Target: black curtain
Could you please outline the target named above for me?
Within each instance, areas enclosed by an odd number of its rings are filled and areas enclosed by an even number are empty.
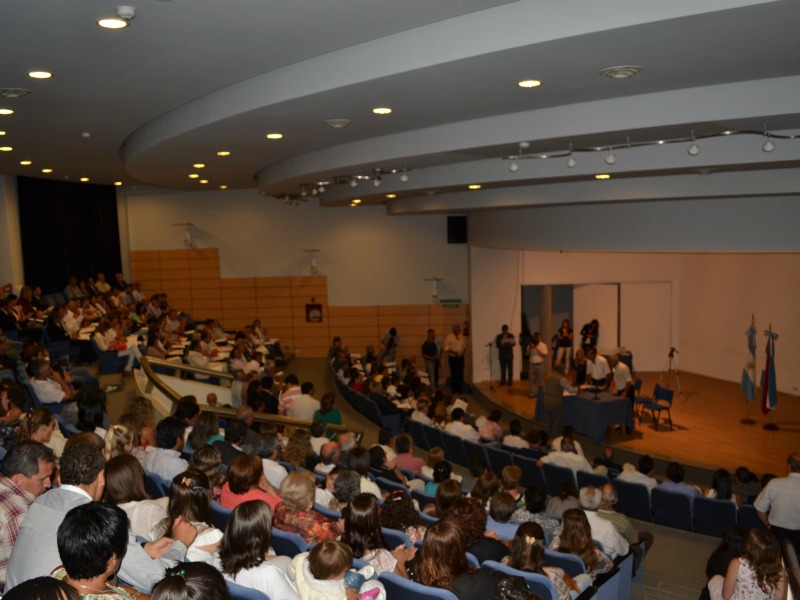
[[[17,186],[25,284],[40,285],[44,294],[64,289],[70,274],[76,275],[79,280],[97,276],[97,272],[103,272],[108,282],[113,283],[115,274],[121,271],[121,260],[115,187],[109,186],[63,182],[23,177],[17,177]]]

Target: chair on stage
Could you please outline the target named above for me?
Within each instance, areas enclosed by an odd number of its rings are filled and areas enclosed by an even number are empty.
[[[642,379],[636,378],[634,385],[635,394],[634,397],[634,418],[638,418],[639,424],[641,424],[644,413],[644,405],[649,402],[652,402],[652,397],[641,396]]]
[[[659,420],[662,412],[666,412],[671,429],[674,429],[670,411],[674,395],[674,391],[667,388],[662,388],[658,383],[655,387],[652,400],[643,404],[642,410],[650,410],[654,423],[654,429],[658,431]]]
[[[651,493],[654,522],[658,524],[693,532],[692,511],[692,504],[693,498],[685,494],[669,492],[658,488],[654,488]]]
[[[728,528],[736,524],[737,514],[736,504],[730,500],[715,499],[703,497],[698,497],[694,499],[694,518],[695,532],[703,534],[718,537],[723,537]]]

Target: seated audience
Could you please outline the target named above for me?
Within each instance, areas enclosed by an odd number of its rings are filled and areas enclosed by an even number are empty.
[[[480,441],[486,443],[500,442],[503,438],[503,430],[499,423],[503,413],[498,409],[494,409],[485,420],[479,429]]]
[[[104,457],[108,461],[117,456],[132,454],[134,440],[132,430],[125,425],[117,424],[110,427],[105,437],[105,444]]]
[[[473,554],[481,564],[487,560],[501,561],[508,553],[507,547],[497,539],[496,535],[486,531],[487,515],[482,503],[473,498],[461,498],[454,503],[446,517],[439,522],[452,522],[462,535],[467,552]],[[424,542],[427,543],[427,534]],[[431,529],[427,529],[429,534]]]
[[[522,429],[521,422],[517,419],[513,419],[509,424],[509,433],[502,439],[502,443],[507,446],[514,448],[527,448],[531,446],[528,441],[521,437]]]
[[[559,533],[561,525],[559,520],[545,514],[547,498],[546,491],[540,486],[536,484],[531,484],[525,491],[525,508],[517,509],[512,516],[512,520],[521,523],[532,522],[537,524],[544,530],[547,542]]]
[[[581,507],[590,525],[592,539],[601,543],[605,553],[612,559],[625,555],[629,550],[629,543],[617,530],[615,526],[608,520],[602,517],[597,513],[602,501],[602,491],[594,486],[586,486],[581,488],[579,495]]]
[[[155,527],[167,518],[167,510],[168,498],[154,500],[150,499],[145,489],[143,468],[137,459],[130,455],[122,454],[107,461],[105,473],[105,487],[103,491],[103,501],[116,505],[125,511],[128,518],[130,531],[135,535],[152,540],[162,536],[153,537],[152,532]]]
[[[552,464],[557,466],[569,468],[575,473],[579,471],[592,472],[592,469],[585,457],[578,454],[576,449],[574,440],[570,437],[563,435],[560,446],[562,450],[556,450],[543,456],[537,461],[537,465],[541,467],[545,464]]]
[[[219,501],[222,487],[225,479],[221,472],[222,464],[222,458],[218,449],[211,446],[203,446],[195,451],[192,455],[189,462],[189,468],[204,473],[208,478],[211,485],[211,496],[213,501]]]
[[[161,419],[156,428],[156,439],[157,447],[147,447],[141,461],[145,472],[151,473],[167,480],[171,480],[188,468],[188,463],[179,456],[183,447],[185,424],[181,419],[172,416]]]
[[[644,556],[652,546],[654,538],[651,533],[644,531],[637,531],[626,515],[612,510],[618,500],[617,491],[611,483],[603,485],[601,503],[597,513],[601,517],[611,522],[619,533],[629,544],[634,554],[634,574]]]
[[[545,513],[554,517],[561,518],[566,510],[578,508],[580,504],[577,491],[572,483],[568,482],[564,482],[560,487],[557,495],[550,498],[545,509]]]
[[[550,548],[561,552],[573,554],[581,558],[586,566],[586,570],[594,580],[597,575],[610,571],[614,565],[612,559],[598,548],[593,540],[591,527],[584,511],[578,507],[565,511],[563,515],[561,532],[550,541]]]
[[[504,467],[501,473],[500,486],[502,490],[510,495],[518,506],[524,499],[523,496],[523,491],[520,487],[522,476],[522,472],[521,468],[515,465],[511,465]]]
[[[313,506],[315,498],[315,478],[309,471],[303,470],[291,471],[281,484],[280,492],[282,500],[274,509],[274,526],[278,529],[299,535],[310,545],[337,538],[343,534],[338,523],[313,510]]]
[[[81,600],[83,597],[78,593],[76,589],[64,581],[48,576],[40,576],[21,583],[2,596],[6,600]]]
[[[381,510],[380,518],[382,527],[403,531],[408,537],[412,544],[423,539],[427,527],[415,507],[410,497],[403,491],[393,491],[385,500]]]
[[[395,441],[395,448],[396,454],[395,463],[397,467],[409,471],[415,475],[420,475],[425,464],[425,460],[420,457],[414,456],[411,451],[412,445],[411,437],[406,434],[398,435]]]
[[[767,528],[754,528],[749,531],[743,557],[735,557],[731,560],[724,577],[715,574],[707,584],[711,600],[719,600],[723,598],[727,600],[746,598],[750,600],[779,600],[786,597],[787,585],[787,574],[784,568],[781,548],[778,540]]]
[[[626,463],[617,478],[621,481],[641,484],[646,486],[649,492],[658,485],[657,479],[653,478],[654,462],[651,456],[645,454],[640,457],[638,463],[638,467],[633,467],[633,465]]]
[[[365,448],[359,446],[350,451],[347,457],[347,468],[359,474],[360,478],[360,491],[363,493],[370,493],[380,500],[382,497],[382,493],[379,487],[368,476],[370,468],[370,452]]]
[[[386,600],[386,594],[382,584],[376,580],[366,579],[366,575],[360,573],[353,577],[348,573],[353,560],[353,553],[349,546],[339,541],[330,540],[317,545],[309,552],[297,554],[292,561],[287,574],[297,589],[301,600],[350,600],[362,597],[377,600]]]
[[[194,562],[179,565],[167,570],[165,578],[154,587],[150,600],[228,600],[229,595],[226,583],[221,573],[214,567],[202,562]]]
[[[727,500],[733,502],[738,507],[741,503],[738,495],[733,493],[733,479],[730,473],[725,469],[718,469],[713,473],[712,485],[704,491],[703,496],[714,499]]]
[[[462,489],[459,483],[451,479],[449,479],[439,484],[434,497],[434,502],[427,505],[424,509],[425,513],[441,519],[445,517],[455,502],[463,497]]]
[[[273,510],[281,500],[277,490],[269,484],[264,475],[262,461],[257,456],[249,455],[242,455],[235,458],[228,467],[226,480],[222,488],[219,502],[222,507],[232,509],[244,502],[252,500],[262,500],[268,503]]]
[[[446,425],[444,431],[450,434],[455,435],[469,441],[477,442],[480,441],[480,434],[470,425],[464,423],[464,410],[460,408],[455,408],[451,413],[451,422]]]
[[[334,441],[330,441],[323,445],[320,450],[320,461],[314,468],[314,473],[321,475],[327,475],[334,469],[341,459],[340,443]]]
[[[510,521],[516,509],[516,504],[513,499],[507,492],[499,491],[492,495],[489,504],[489,514],[486,526],[488,530],[493,531],[497,533],[501,541],[509,541],[513,539],[519,524]]]
[[[206,475],[201,472],[190,469],[178,475],[172,480],[168,494],[169,501],[167,517],[154,527],[150,538],[155,539],[162,537],[173,537],[173,524],[180,518],[189,522],[197,529],[197,536],[187,550],[187,561],[200,561],[212,564],[214,554],[222,537],[222,532],[211,525],[211,494],[210,483]]]
[[[561,568],[544,565],[546,543],[544,533],[540,525],[536,523],[531,522],[520,525],[513,540],[510,555],[503,559],[503,563],[518,570],[544,575],[549,578],[555,587],[557,600],[573,600],[583,591],[591,586],[592,580],[588,574],[580,574],[574,577],[567,576]]]
[[[494,473],[490,471],[485,471],[479,478],[469,495],[480,502],[484,507],[488,509],[488,505],[491,498],[496,492],[500,490],[500,481]]]
[[[291,465],[295,468],[302,468],[314,471],[313,470],[319,460],[311,444],[311,435],[308,429],[297,429],[290,435],[283,453],[283,460]]]
[[[222,572],[225,579],[246,587],[257,590],[276,600],[299,600],[298,593],[285,575],[290,562],[289,558],[276,556],[271,547],[272,521],[272,511],[267,503],[255,500],[243,503],[236,507],[228,520],[215,564]]]
[[[684,482],[685,470],[681,464],[673,461],[667,465],[666,474],[668,479],[659,484],[659,489],[670,492],[683,494],[693,498],[700,495],[698,488]]]
[[[405,564],[414,558],[416,551],[416,547],[412,546],[408,548],[403,544],[393,549],[389,549],[381,531],[380,506],[377,499],[372,494],[361,494],[356,496],[343,513],[345,526],[342,541],[352,549],[354,557],[362,559],[373,567],[377,576],[386,571],[395,573],[404,577],[408,577]]]
[[[339,409],[334,407],[335,401],[335,396],[332,392],[327,392],[320,398],[320,407],[313,415],[313,420],[316,421],[320,420],[333,425],[342,425],[342,417]]]
[[[241,419],[229,419],[225,427],[224,440],[216,440],[211,445],[219,450],[222,457],[223,464],[230,465],[236,458],[244,455],[241,444],[243,444],[247,434],[247,426]]]

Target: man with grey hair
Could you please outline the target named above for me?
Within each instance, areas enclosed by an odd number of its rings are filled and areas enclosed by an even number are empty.
[[[590,525],[592,533],[592,538],[598,541],[602,544],[604,552],[613,559],[619,556],[623,556],[629,552],[629,542],[621,536],[612,523],[597,514],[602,501],[602,495],[601,490],[594,486],[587,486],[580,489],[579,495],[581,508],[584,510]]]
[[[237,412],[237,417],[247,425],[247,429],[244,440],[241,445],[244,446],[255,446],[258,442],[259,434],[252,428],[254,421],[254,414],[253,409],[249,406],[241,406]]]
[[[0,530],[0,590],[5,586],[9,556],[19,533],[20,525],[34,499],[51,487],[51,479],[55,464],[55,455],[51,449],[38,442],[26,441],[19,444],[4,457],[0,479],[0,522],[3,526]]]
[[[793,544],[796,551],[800,553],[800,451],[795,451],[787,457],[788,472],[787,477],[773,478],[757,497],[754,506],[761,521],[781,540],[785,540]]]
[[[338,434],[337,438],[340,445],[341,455],[340,461],[345,462],[350,451],[354,449],[357,445],[358,441],[353,433],[349,432],[346,432]]]
[[[543,456],[537,461],[537,465],[541,467],[545,464],[554,464],[557,466],[570,468],[577,474],[578,471],[592,472],[591,466],[588,462],[585,457],[578,454],[573,438],[565,433],[561,440],[560,450],[557,450]]]
[[[330,441],[322,446],[320,450],[320,457],[321,461],[315,466],[314,473],[327,476],[335,467],[341,456],[340,446],[338,442],[334,441]]]
[[[654,538],[650,532],[642,531],[638,533],[626,515],[614,511],[613,508],[618,500],[617,490],[610,482],[603,486],[602,491],[601,504],[596,514],[613,524],[618,532],[627,540],[634,555],[634,572],[636,572],[643,557],[653,544]]]

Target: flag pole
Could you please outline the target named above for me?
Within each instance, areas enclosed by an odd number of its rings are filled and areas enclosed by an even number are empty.
[[[754,387],[754,399],[758,397],[756,381],[756,352],[754,346],[752,355],[753,359],[750,371]],[[748,399],[746,403],[746,416],[740,420],[740,423],[748,425],[755,425],[757,421],[750,416],[750,410],[752,402]],[[752,328],[755,328],[755,318],[753,313],[751,320],[751,328],[745,333],[749,335]]]

